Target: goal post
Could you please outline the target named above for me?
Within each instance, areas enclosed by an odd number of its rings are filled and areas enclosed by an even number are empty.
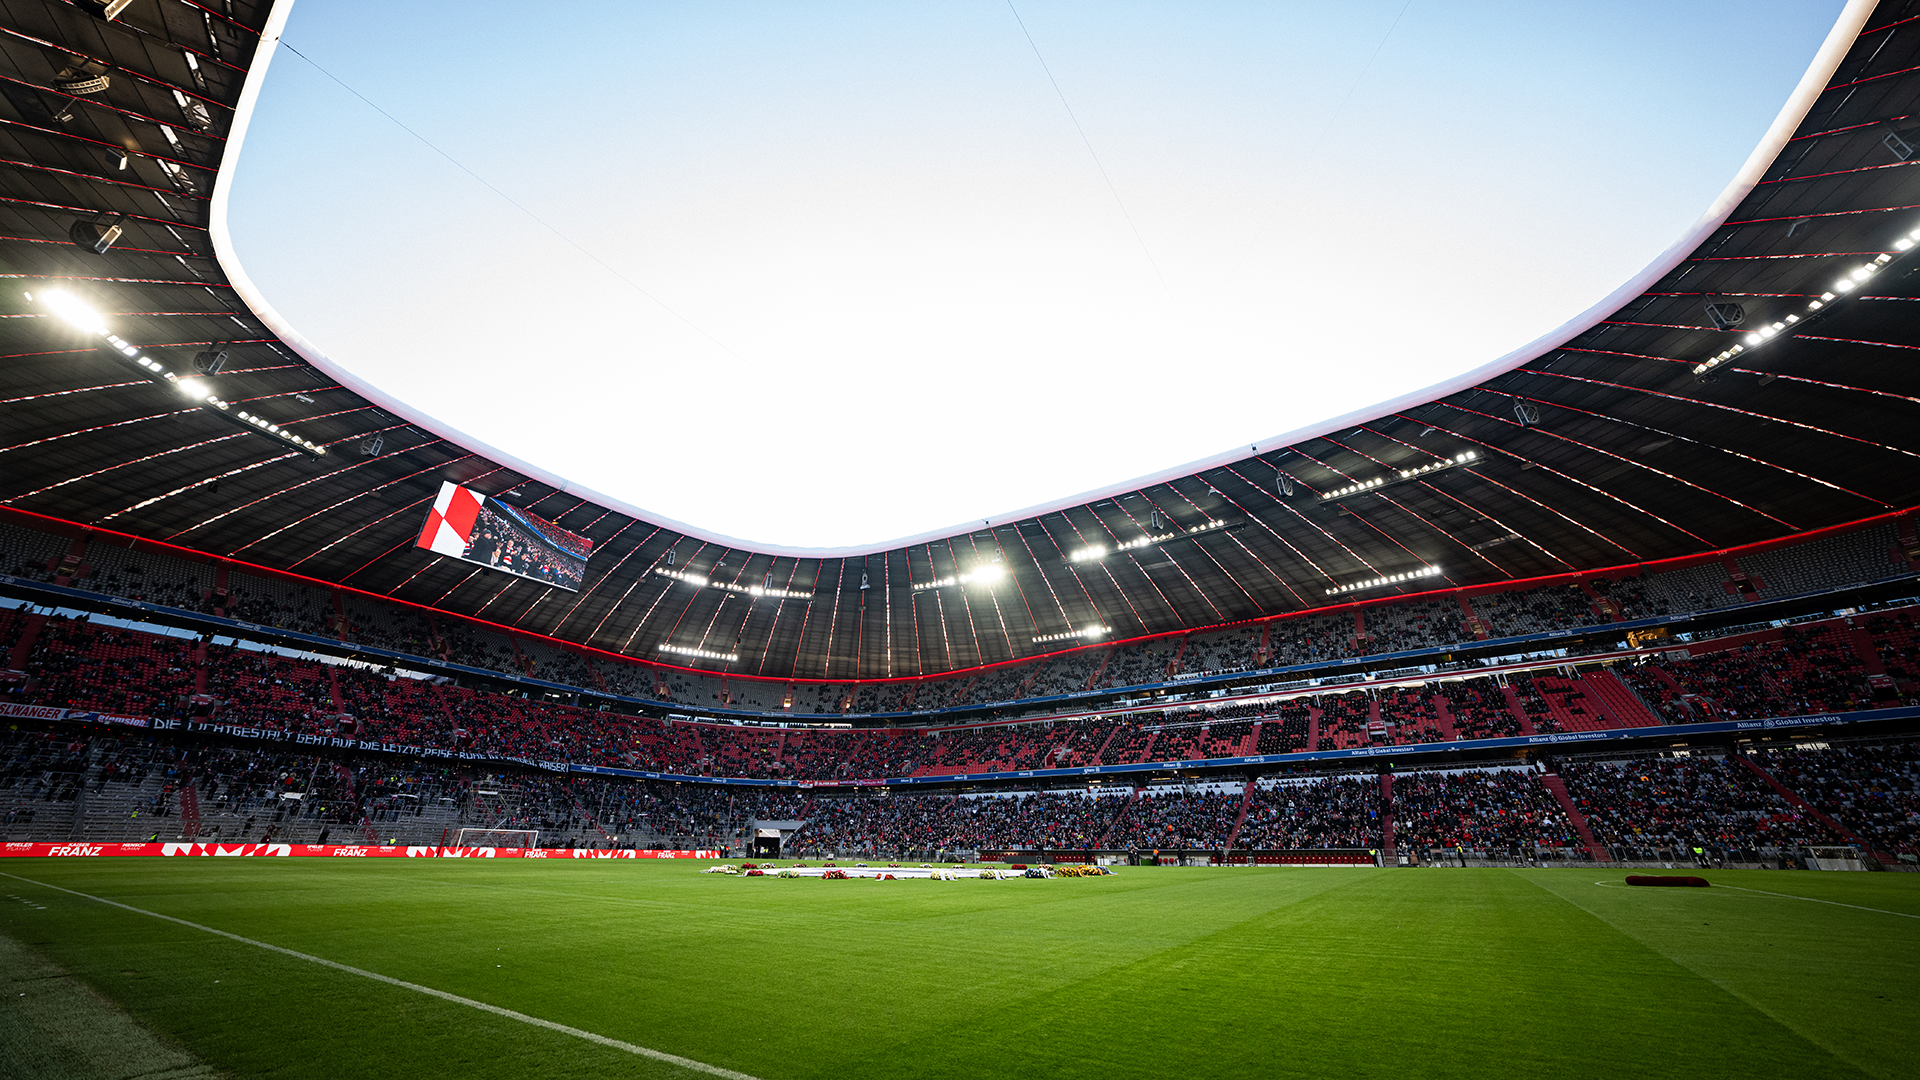
[[[453,846],[462,848],[475,847],[500,848],[537,848],[538,830],[518,829],[461,828],[456,835]]]

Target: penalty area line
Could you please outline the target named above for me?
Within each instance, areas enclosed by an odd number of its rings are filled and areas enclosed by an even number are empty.
[[[1920,915],[1905,913],[1801,896],[1740,887],[1722,884],[1720,887],[1763,895],[1794,899],[1837,906],[1913,919],[1920,918]]]
[[[1821,899],[1754,889],[1717,883],[1714,887],[1770,896],[1845,907],[1864,911],[1914,919],[1920,919],[1920,915],[1899,912]],[[1596,886],[1626,888],[1625,884],[1618,882],[1599,881],[1594,883]]]
[[[175,917],[143,909],[101,897],[0,871],[0,876],[64,893],[130,912],[165,921],[338,971],[403,989],[547,1030],[571,1036],[598,1045],[729,1080],[759,1080],[751,1075],[619,1040],[502,1007],[235,934]]]

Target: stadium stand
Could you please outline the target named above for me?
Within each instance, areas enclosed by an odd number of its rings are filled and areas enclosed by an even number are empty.
[[[70,569],[72,585],[112,597],[225,616],[255,626],[380,647],[413,657],[557,683],[590,694],[608,694],[727,713],[795,716],[896,714],[908,711],[1001,705],[1207,676],[1320,664],[1525,635],[1593,631],[1621,619],[1674,617],[1888,579],[1913,572],[1890,555],[1899,549],[1895,524],[1884,523],[1747,555],[1760,588],[1742,593],[1723,560],[1633,577],[1591,579],[1443,598],[1416,597],[1187,635],[1082,649],[970,673],[883,683],[848,683],[727,677],[611,656],[597,659],[551,641],[274,575],[215,569],[178,555],[89,542]],[[0,542],[32,580],[53,580],[73,545],[44,533],[0,522]],[[1338,746],[1354,741],[1353,718],[1337,711],[1324,736]],[[1602,650],[1603,643],[1576,645],[1575,650]]]

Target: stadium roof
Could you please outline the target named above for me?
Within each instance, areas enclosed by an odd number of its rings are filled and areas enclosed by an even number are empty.
[[[1124,485],[867,551],[757,547],[661,518],[494,451],[346,374],[281,320],[246,279],[226,240],[224,207],[244,128],[290,4],[153,0],[101,18],[101,3],[5,0],[0,115],[0,270],[12,284],[0,299],[0,505],[165,542],[655,660],[666,645],[740,658],[692,665],[774,677],[877,678],[937,673],[1114,638],[1187,629],[1363,598],[1654,561],[1841,523],[1920,503],[1920,328],[1907,305],[1920,297],[1905,246],[1920,222],[1920,0],[1852,3],[1750,161],[1694,230],[1604,301],[1546,338],[1447,384]],[[586,586],[577,594],[427,553],[413,543],[442,480],[465,483],[595,540]],[[227,365],[199,386],[228,409],[200,403],[47,307],[55,288],[101,312],[106,330],[183,377],[212,342],[225,344]],[[690,584],[685,577],[813,595],[811,602]],[[116,224],[122,231],[102,255],[76,244]],[[248,427],[242,410],[287,434]],[[1000,579],[954,582],[985,567]]]

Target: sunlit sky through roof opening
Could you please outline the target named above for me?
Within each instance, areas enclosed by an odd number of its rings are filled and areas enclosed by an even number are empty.
[[[1684,232],[1739,168],[1812,58],[1842,4],[1825,2],[1188,4],[1059,3],[993,0],[945,4],[459,4],[302,0],[285,40],[619,272],[599,266],[295,55],[276,57],[238,169],[232,224],[243,265],[274,306],[333,359],[431,417],[588,487],[706,530],[786,546],[868,546],[1117,484],[1346,412],[1480,365],[1561,324],[1632,276]]]

